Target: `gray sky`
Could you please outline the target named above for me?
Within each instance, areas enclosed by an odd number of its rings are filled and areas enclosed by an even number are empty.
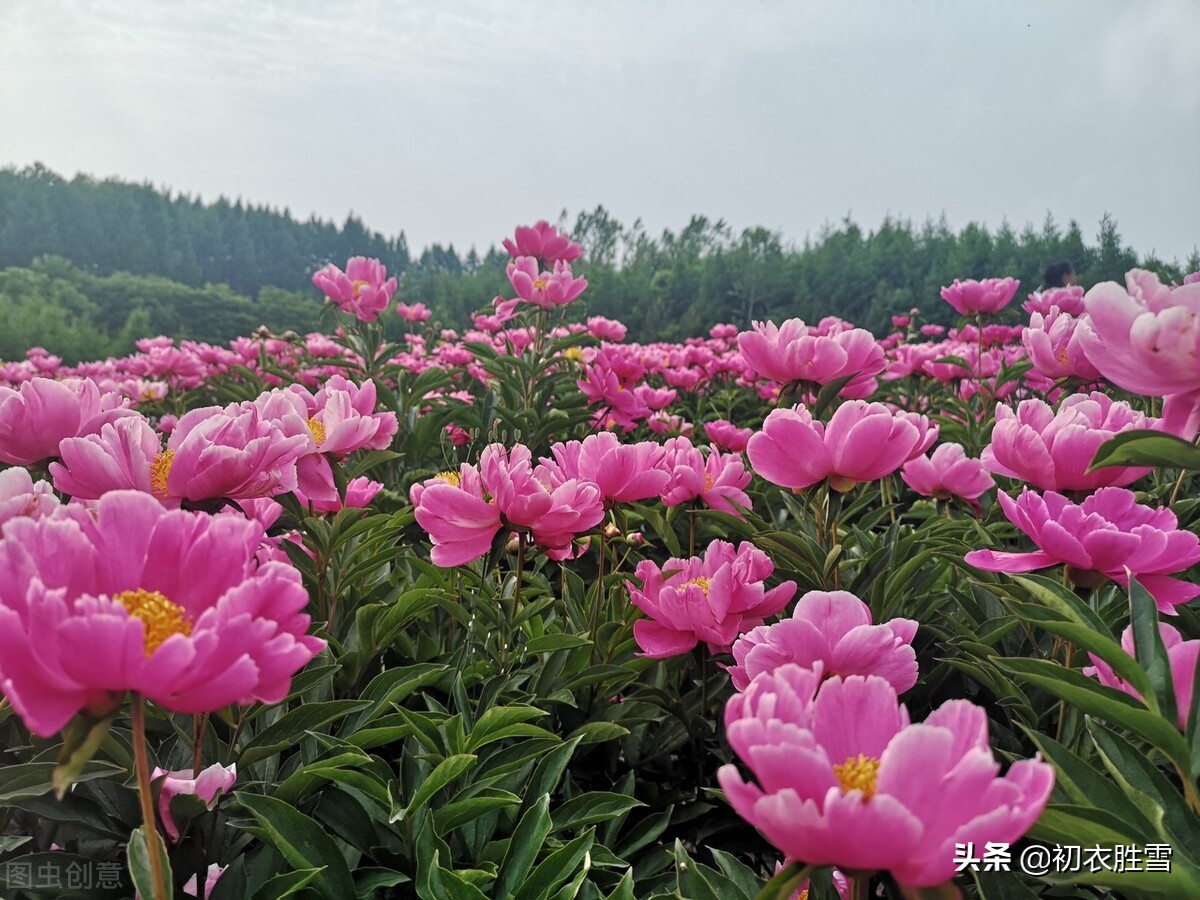
[[[972,220],[988,223],[1078,219],[1090,239],[1106,210],[1137,250],[1182,259],[1200,240],[1200,3],[1194,0],[1061,0],[1057,2],[696,0],[323,2],[0,0],[0,165],[41,161],[57,171],[146,180],[213,200],[221,193],[341,220],[351,210],[385,234],[404,229],[414,249],[434,241],[484,249],[521,223],[602,204],[627,225],[640,215],[651,232],[682,227],[693,212],[727,220],[735,229],[762,224],[797,242],[846,214],[871,229],[888,213],[918,219],[944,212],[955,229]]]

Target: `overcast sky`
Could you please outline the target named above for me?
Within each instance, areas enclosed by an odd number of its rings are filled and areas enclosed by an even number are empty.
[[[1135,249],[1181,260],[1200,242],[1200,7],[1198,0],[979,0],[827,0],[604,0],[600,2],[357,0],[134,2],[118,0],[0,0],[0,165],[42,162],[57,171],[148,181],[213,200],[220,194],[341,220],[352,210],[385,234],[405,230],[414,249],[435,241],[484,249],[524,222],[603,205],[626,224],[640,216],[652,232],[683,226],[694,212],[726,220],[736,229],[762,224],[797,242],[847,214],[872,229],[889,213],[918,220],[945,213],[950,225],[1041,222],[1049,209],[1061,223],[1075,217],[1090,238],[1107,210]]]

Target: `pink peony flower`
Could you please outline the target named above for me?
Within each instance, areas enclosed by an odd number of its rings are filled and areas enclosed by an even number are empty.
[[[1074,317],[1078,317],[1084,314],[1084,288],[1073,285],[1065,287],[1048,289],[1039,293],[1031,293],[1022,305],[1023,309],[1030,314],[1038,313],[1044,316],[1050,315],[1051,310],[1056,307],[1061,313]]]
[[[151,493],[165,503],[172,500],[167,488],[166,475],[170,460],[163,452],[162,438],[142,416],[126,416],[104,425],[98,434],[63,439],[60,445],[61,462],[51,463],[49,469],[56,488],[74,498],[93,500],[112,490],[131,489]]]
[[[661,445],[646,441],[633,444],[624,444],[610,431],[590,435],[583,440],[556,444],[551,447],[552,458],[542,458],[536,474],[545,483],[555,482],[560,483],[573,479],[595,482],[607,503],[623,503],[659,496],[667,484],[670,474],[664,466],[665,450]]]
[[[1021,341],[1032,365],[1040,373],[1050,379],[1075,378],[1084,382],[1097,382],[1102,377],[1099,371],[1088,359],[1084,351],[1078,327],[1080,320],[1053,306],[1047,314],[1031,313],[1030,324],[1022,333]]]
[[[706,457],[700,449],[694,447],[686,436],[669,439],[665,444],[666,454],[664,466],[671,475],[662,495],[663,503],[669,507],[699,500],[710,508],[727,512],[741,518],[742,514],[738,507],[751,509],[751,501],[745,490],[751,479],[751,474],[747,472],[740,454],[724,454],[710,446]]]
[[[738,335],[738,346],[748,366],[760,376],[781,383],[803,382],[822,385],[847,376],[853,376],[840,392],[841,396],[861,398],[872,394],[876,385],[874,377],[886,368],[884,352],[870,333],[862,329],[847,329],[825,334],[808,326],[800,319],[790,319],[777,328],[773,322],[753,323],[753,329]]]
[[[1189,712],[1192,708],[1192,694],[1197,665],[1200,658],[1200,640],[1184,640],[1178,630],[1168,624],[1160,623],[1158,627],[1167,655],[1174,688],[1180,731],[1186,731]],[[1093,654],[1089,653],[1093,666],[1083,668],[1083,674],[1098,678],[1102,684],[1119,690],[1139,700],[1145,699],[1133,687],[1117,676],[1108,663]],[[1136,658],[1133,630],[1131,626],[1124,630],[1121,640],[1121,646],[1130,657]]]
[[[152,780],[164,777],[158,795],[158,811],[168,837],[173,842],[179,840],[180,832],[170,809],[171,798],[177,795],[186,794],[197,795],[211,810],[220,794],[230,792],[236,780],[236,765],[225,766],[214,764],[195,775],[193,770],[171,771],[155,768],[152,774]]]
[[[458,473],[448,471],[411,487],[410,496],[417,522],[430,536],[433,545],[431,560],[437,566],[448,568],[468,563],[486,554],[502,526],[499,509],[487,498],[478,469],[464,464]]]
[[[809,668],[821,665],[824,677],[847,677],[851,675],[877,675],[887,680],[897,693],[903,693],[917,683],[918,667],[911,643],[919,623],[913,620],[898,618],[873,626],[870,608],[852,593],[811,591],[800,597],[790,618],[755,628],[738,639],[732,650],[736,664],[728,669],[735,688],[742,692],[759,673],[773,671],[784,664],[793,663]]]
[[[404,303],[398,303],[396,309],[396,313],[403,321],[410,322],[422,322],[427,320],[431,317],[431,313],[427,308],[424,303],[408,304]]]
[[[41,520],[15,519],[5,524],[0,542],[0,688],[31,731],[45,738],[57,733],[80,709],[98,713],[116,708],[127,691],[136,691],[166,709],[186,713],[213,711],[234,703],[278,703],[287,695],[293,674],[326,646],[324,641],[308,636],[307,596],[297,569],[280,563],[255,564],[263,530],[257,523],[232,515],[215,516],[165,508],[150,495],[132,491],[112,491],[99,498],[92,511],[71,505]]]
[[[1114,282],[1105,282],[1095,286],[1085,294],[1084,302],[1088,316],[1086,327],[1080,329],[1080,339],[1087,357],[1104,376],[1118,386],[1135,393],[1151,396],[1185,393],[1200,390],[1200,283],[1187,284],[1174,289],[1162,285],[1153,273],[1135,269],[1127,274],[1125,288]]]
[[[49,483],[44,481],[34,482],[26,469],[17,467],[0,471],[0,528],[5,522],[18,517],[40,518],[54,512],[60,505]]]
[[[713,445],[723,450],[738,453],[745,452],[754,430],[747,428],[739,428],[727,420],[715,420],[704,424],[704,429],[707,436]]]
[[[587,287],[586,278],[575,278],[568,263],[560,261],[555,263],[553,272],[539,272],[537,260],[523,255],[507,266],[507,275],[514,289],[522,300],[540,307],[550,309],[567,304],[578,298]]]
[[[854,400],[839,406],[827,425],[814,420],[803,403],[791,409],[777,409],[768,414],[762,429],[749,439],[748,454],[753,470],[771,483],[795,490],[804,489],[827,479],[831,488],[840,491],[851,490],[857,483],[874,481],[893,473],[910,460],[924,453],[936,440],[937,430],[924,415],[893,411],[883,404]]]
[[[902,467],[901,478],[918,494],[940,500],[948,500],[953,497],[973,502],[995,485],[994,479],[987,472],[982,461],[967,457],[962,446],[955,443],[946,443],[938,446],[929,457],[919,456],[910,460]]]
[[[22,466],[31,465],[58,456],[60,442],[65,438],[97,433],[107,423],[121,416],[136,415],[133,411],[125,408],[126,399],[116,392],[102,392],[96,382],[90,378],[59,381],[36,377],[22,383],[18,390],[0,385],[0,463]]]
[[[387,308],[397,287],[397,278],[387,278],[387,268],[378,260],[358,256],[348,259],[345,272],[331,263],[312,275],[312,282],[334,303],[344,312],[352,314],[362,322],[375,322],[380,312]]]
[[[369,380],[358,386],[341,375],[332,375],[313,396],[307,423],[319,451],[338,459],[362,449],[382,450],[388,448],[398,430],[396,414],[390,411],[376,412],[377,394],[375,383]]]
[[[198,876],[194,873],[183,887],[183,893],[187,896],[209,898],[227,867],[212,862],[207,869],[203,894],[199,893]]]
[[[941,295],[961,316],[970,316],[978,314],[995,314],[1010,304],[1019,286],[1019,281],[1010,277],[999,279],[994,279],[960,281],[956,279],[952,285],[941,289]]]
[[[715,540],[707,548],[703,558],[669,559],[661,569],[653,561],[643,560],[634,571],[642,587],[626,582],[631,602],[650,618],[634,622],[634,636],[646,657],[665,658],[688,652],[701,641],[706,642],[713,653],[727,652],[739,635],[761,624],[765,618],[779,613],[793,597],[797,585],[789,580],[768,591],[763,583],[773,574],[774,567],[769,558],[748,541],[735,548],[730,542]]]
[[[1002,778],[989,743],[985,710],[965,700],[948,700],[921,724],[913,724],[889,682],[874,676],[821,681],[821,673],[789,664],[755,678],[745,693],[733,696],[726,707],[727,737],[758,783],[747,783],[733,764],[721,767],[717,778],[733,808],[789,858],[813,865],[832,865],[862,873],[885,869],[903,886],[929,887],[953,880],[955,843],[1014,843],[1033,825],[1048,801],[1054,782],[1054,768],[1038,759],[1016,761]]]
[[[599,316],[588,317],[587,325],[588,332],[596,339],[618,342],[624,340],[627,332],[626,326],[618,321]]]
[[[1127,569],[1155,598],[1160,612],[1174,615],[1174,607],[1200,595],[1200,587],[1168,576],[1200,561],[1200,538],[1188,531],[1178,530],[1176,516],[1167,508],[1152,508],[1136,503],[1134,492],[1118,487],[1105,487],[1075,505],[1059,493],[1048,491],[1042,496],[1027,489],[1014,501],[1001,491],[997,497],[1006,516],[1040,548],[1036,551],[1015,553],[984,550],[971,551],[965,558],[969,564],[987,571],[1022,573],[1064,563],[1074,583],[1093,587],[1107,578],[1128,587]]]
[[[544,220],[540,220],[533,226],[517,226],[514,240],[504,239],[503,244],[504,248],[513,258],[522,257],[536,257],[549,264],[559,261],[572,262],[583,254],[580,245],[573,243],[565,233],[559,233],[556,228]]]
[[[1016,411],[998,403],[991,443],[980,455],[984,466],[992,473],[1019,479],[1043,490],[1088,491],[1111,485],[1126,486],[1150,472],[1149,467],[1116,467],[1101,469],[1089,474],[1087,470],[1099,447],[1117,434],[1130,430],[1146,430],[1160,427],[1160,422],[1103,393],[1069,395],[1056,411],[1042,399],[1022,400]]]

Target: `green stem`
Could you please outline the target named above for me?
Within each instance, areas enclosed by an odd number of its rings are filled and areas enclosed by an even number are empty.
[[[152,799],[151,782],[146,743],[144,701],[140,694],[134,693],[132,697],[132,711],[133,745],[140,803],[144,826],[144,838],[146,842],[154,891],[153,900],[165,900],[168,896],[164,875],[158,850],[159,837]]]

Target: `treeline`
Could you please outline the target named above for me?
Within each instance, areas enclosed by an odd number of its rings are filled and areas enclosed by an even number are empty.
[[[213,203],[143,185],[80,176],[67,180],[40,165],[0,170],[0,271],[0,302],[0,358],[33,343],[75,359],[127,351],[135,337],[160,334],[223,342],[263,324],[276,329],[308,330],[316,325],[321,299],[308,279],[317,267],[356,255],[377,256],[401,279],[401,299],[426,303],[445,325],[468,325],[470,313],[509,290],[503,270],[508,257],[496,248],[461,255],[451,246],[434,245],[413,257],[403,234],[390,238],[368,229],[353,215],[341,226],[315,218],[301,223],[288,212],[221,199]],[[589,312],[623,320],[634,340],[675,339],[702,333],[715,322],[798,316],[812,321],[834,313],[880,333],[887,329],[890,317],[918,306],[931,320],[949,323],[954,313],[937,295],[952,279],[1012,275],[1033,290],[1047,261],[1070,259],[1085,286],[1120,277],[1139,264],[1174,280],[1200,267],[1196,251],[1181,265],[1138,254],[1122,242],[1115,221],[1105,216],[1090,239],[1074,220],[1061,227],[1051,217],[1017,231],[1006,223],[994,230],[972,223],[955,233],[945,221],[888,219],[872,232],[847,219],[796,246],[762,227],[735,232],[725,222],[696,215],[683,229],[652,235],[638,222],[625,226],[601,207],[561,222],[584,247],[583,271],[592,285],[584,296]]]

